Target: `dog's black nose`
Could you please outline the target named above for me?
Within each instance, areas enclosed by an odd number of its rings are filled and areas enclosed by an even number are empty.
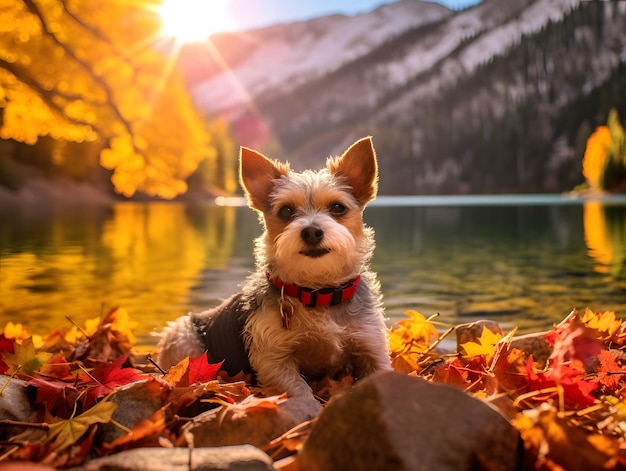
[[[320,243],[323,239],[324,233],[321,227],[315,225],[311,225],[304,228],[301,233],[301,236],[305,243],[309,245],[314,246]]]

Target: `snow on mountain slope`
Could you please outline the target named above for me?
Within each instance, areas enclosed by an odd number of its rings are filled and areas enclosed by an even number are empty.
[[[498,55],[505,53],[507,49],[521,40],[522,35],[530,34],[537,31],[550,21],[558,20],[568,11],[577,4],[580,0],[538,0],[526,7],[523,2],[509,1],[510,6],[507,10],[503,2],[487,2],[475,8],[461,13],[448,21],[442,31],[438,33],[439,41],[434,47],[427,48],[417,43],[404,60],[407,77],[401,77],[404,81],[429,69],[438,62],[447,58],[466,39],[476,36],[472,41],[467,41],[467,45],[462,48],[458,56],[458,62],[462,67],[457,71],[470,74],[476,67]],[[396,81],[401,79],[395,74]],[[448,80],[454,78],[447,75]],[[398,63],[392,65],[398,68]]]
[[[257,32],[258,41],[255,41],[255,31],[248,33],[253,51],[242,61],[232,68],[216,75],[196,87],[193,92],[194,99],[200,108],[215,112],[238,106],[262,94],[276,92],[285,93],[306,82],[321,77],[366,54],[386,41],[410,29],[440,21],[454,14],[440,4],[410,0],[384,5],[372,12],[349,17],[338,15],[268,28]]]
[[[388,102],[384,111],[380,110],[381,114],[394,115],[414,100],[437,92],[444,85],[456,82],[462,76],[471,75],[478,66],[507,51],[512,46],[519,43],[524,35],[529,35],[539,30],[551,21],[557,21],[578,4],[581,0],[537,0],[531,3],[514,0],[488,0],[474,8],[461,12],[448,20],[435,32],[432,41],[413,45],[404,57],[398,59],[394,62],[386,64],[388,80],[399,87],[405,85],[415,78],[433,69],[436,65],[440,65],[440,72],[416,83],[395,102]]]
[[[479,38],[461,54],[459,59],[466,71],[471,71],[494,56],[503,54],[511,46],[519,42],[522,36],[532,34],[546,25],[548,21],[558,21],[570,10],[578,4],[580,0],[542,0],[531,5],[522,12],[520,18],[515,18],[501,25],[493,27]]]

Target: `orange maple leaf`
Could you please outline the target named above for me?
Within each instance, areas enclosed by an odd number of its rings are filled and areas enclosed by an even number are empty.
[[[598,355],[598,360],[600,361],[600,365],[597,371],[598,381],[606,393],[613,394],[620,388],[622,380],[626,374],[626,368],[619,366],[613,354],[606,350],[602,350]]]
[[[186,357],[170,368],[164,376],[163,380],[168,383],[175,386],[187,386],[189,382],[188,375],[189,361],[190,361],[189,357]]]
[[[165,415],[165,409],[161,408],[154,413],[150,418],[139,421],[129,432],[110,443],[105,443],[102,448],[106,453],[119,452],[131,448],[135,448],[139,446],[146,446],[152,438],[155,442],[165,429],[166,424]]]

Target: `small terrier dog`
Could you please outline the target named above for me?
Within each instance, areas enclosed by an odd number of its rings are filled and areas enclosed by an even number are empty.
[[[390,369],[387,335],[379,283],[369,266],[374,247],[373,229],[363,226],[362,213],[367,203],[376,197],[378,172],[376,158],[371,138],[367,137],[356,142],[340,157],[329,158],[321,171],[306,170],[300,174],[290,170],[289,164],[271,160],[251,149],[240,148],[240,180],[250,207],[258,212],[265,231],[256,241],[255,255],[257,270],[248,277],[241,290],[214,309],[181,317],[168,325],[159,342],[159,363],[164,368],[168,368],[187,356],[199,356],[206,350],[210,363],[224,361],[222,367],[231,377],[241,371],[252,375],[262,386],[275,388],[292,396],[313,396],[308,383],[350,368],[357,380],[378,371]]]

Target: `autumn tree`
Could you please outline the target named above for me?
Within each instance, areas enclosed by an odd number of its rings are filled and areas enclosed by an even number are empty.
[[[181,76],[173,67],[173,60],[160,55],[154,48],[161,24],[156,9],[160,0],[129,1],[125,0],[5,0],[0,3],[0,95],[1,117],[0,138],[33,144],[41,137],[47,136],[59,142],[86,142],[96,144],[101,166],[114,172],[111,178],[116,191],[127,196],[139,192],[170,198],[187,190],[186,179],[204,159],[216,159],[217,150],[202,118],[193,106]]]
[[[626,187],[626,142],[625,133],[616,110],[612,108],[608,117],[607,125],[598,127],[594,133],[589,137],[583,160],[583,174],[592,188],[607,191],[623,191]]]

